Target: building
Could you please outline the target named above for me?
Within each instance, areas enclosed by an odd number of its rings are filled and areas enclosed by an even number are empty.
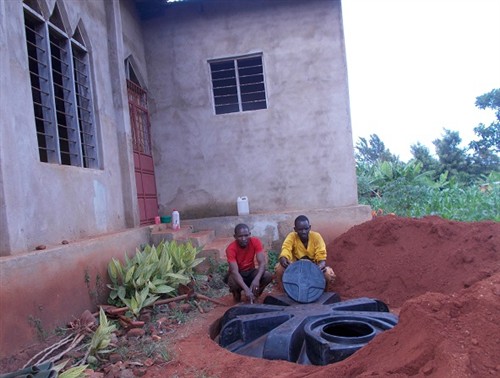
[[[0,302],[10,310],[2,314],[2,347],[22,344],[34,337],[27,318],[40,319],[48,328],[79,314],[94,303],[84,283],[104,278],[108,260],[148,241],[149,227],[156,215],[169,214],[175,207],[188,219],[236,216],[236,198],[248,195],[252,214],[282,213],[315,212],[319,230],[334,226],[336,234],[371,217],[369,208],[358,205],[349,106],[347,74],[340,0],[234,1],[190,0],[172,3],[155,0],[14,0],[0,0],[1,91],[0,172],[0,271],[2,282]],[[48,315],[58,312],[58,319]],[[11,332],[14,322],[18,328]]]

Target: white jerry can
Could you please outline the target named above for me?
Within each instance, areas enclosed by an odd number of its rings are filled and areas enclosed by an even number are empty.
[[[237,205],[238,215],[248,215],[249,213],[249,208],[248,197],[244,196],[237,198]]]
[[[172,225],[172,229],[175,230],[179,230],[180,228],[180,215],[179,213],[175,208],[172,213],[172,221],[171,219]]]

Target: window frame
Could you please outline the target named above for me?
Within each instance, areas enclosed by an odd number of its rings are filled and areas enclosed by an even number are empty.
[[[69,36],[66,32],[49,20],[45,20],[36,10],[23,2],[24,25],[30,80],[40,162],[97,169],[99,165],[97,130],[95,120],[90,72],[90,56],[84,45],[73,36]]]
[[[256,53],[247,55],[209,60],[208,64],[210,76],[213,106],[215,115],[219,115],[233,113],[239,113],[257,110],[263,110],[268,108],[268,102],[264,66],[263,53]],[[260,59],[256,64],[252,64],[252,60]],[[251,90],[252,85],[257,90]],[[247,66],[245,63],[251,63]]]

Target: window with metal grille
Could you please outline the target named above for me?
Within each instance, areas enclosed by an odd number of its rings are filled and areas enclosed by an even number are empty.
[[[89,71],[89,57],[81,38],[78,28],[71,39],[59,25],[59,12],[56,7],[50,21],[45,21],[39,12],[24,4],[25,29],[33,103],[40,161],[89,168],[98,168],[97,140],[94,119]]]
[[[213,61],[209,62],[211,71],[211,76],[215,110],[215,114],[222,114],[263,109],[267,109],[267,105],[262,58],[261,54],[256,56],[251,56]]]

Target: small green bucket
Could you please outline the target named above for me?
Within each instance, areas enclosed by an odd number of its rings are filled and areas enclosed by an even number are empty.
[[[160,219],[161,219],[161,223],[171,223],[171,216],[161,216]]]

